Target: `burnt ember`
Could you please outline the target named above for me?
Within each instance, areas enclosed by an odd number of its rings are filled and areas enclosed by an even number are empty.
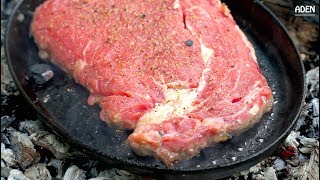
[[[4,53],[3,44],[4,40],[5,24],[14,7],[21,0],[1,0],[1,107],[1,179],[93,179],[156,179],[156,177],[143,177],[132,174],[126,171],[103,165],[98,159],[89,159],[86,155],[82,154],[74,149],[44,126],[35,113],[24,100],[23,96],[19,94],[10,75]],[[272,155],[258,164],[240,173],[224,179],[227,180],[250,179],[318,179],[319,174],[319,79],[318,24],[306,20],[302,17],[295,17],[290,14],[292,6],[292,0],[281,1],[279,5],[275,0],[264,0],[264,3],[271,8],[286,26],[299,48],[306,70],[307,94],[303,108],[296,125],[284,142]],[[54,75],[54,71],[46,64],[35,64],[29,68],[30,76],[25,77],[37,87],[44,87]],[[141,15],[142,18],[148,18],[148,16]],[[311,2],[320,2],[316,0]]]
[[[31,84],[38,87],[43,87],[54,75],[54,73],[50,66],[46,64],[36,64],[29,67],[30,74],[26,77],[28,81],[30,81]]]

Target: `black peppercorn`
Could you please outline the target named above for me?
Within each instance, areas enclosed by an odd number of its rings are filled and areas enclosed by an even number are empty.
[[[188,39],[185,43],[185,45],[189,47],[193,45],[193,41],[189,39],[189,41]]]

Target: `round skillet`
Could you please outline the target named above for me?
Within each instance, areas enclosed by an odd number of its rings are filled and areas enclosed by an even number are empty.
[[[40,63],[37,47],[29,35],[29,27],[34,9],[43,1],[39,0],[25,0],[18,5],[11,17],[7,28],[6,41],[6,52],[11,72],[18,88],[51,129],[74,146],[103,161],[134,173],[151,174],[168,178],[186,177],[211,178],[221,178],[244,170],[266,158],[274,151],[287,135],[298,117],[304,96],[305,83],[304,78],[304,68],[300,61],[298,52],[284,27],[278,21],[275,16],[258,1],[246,0],[240,2],[232,0],[225,1],[237,22],[254,46],[260,67],[274,93],[275,102],[272,111],[265,114],[260,122],[252,128],[242,134],[227,141],[204,149],[199,155],[189,160],[179,162],[171,167],[167,167],[159,161],[151,157],[142,157],[136,156],[125,142],[131,132],[125,131],[118,131],[114,128],[108,126],[99,119],[99,108],[95,106],[88,106],[86,100],[89,94],[84,88],[73,81],[73,79],[51,64],[55,74],[54,78],[43,88],[34,88],[26,79],[31,65]],[[24,17],[21,22],[21,13]]]

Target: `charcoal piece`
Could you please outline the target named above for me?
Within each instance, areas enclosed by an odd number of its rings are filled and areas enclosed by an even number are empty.
[[[73,179],[82,180],[86,179],[85,171],[84,171],[75,165],[72,165],[72,166],[68,168],[64,175],[63,180],[71,180]]]
[[[8,178],[8,180],[31,180],[25,176],[22,171],[16,169],[12,169],[10,172],[10,174]]]
[[[3,132],[8,126],[14,122],[15,119],[16,118],[12,117],[5,115],[6,116],[2,116],[1,119],[1,132]]]
[[[50,66],[46,64],[35,64],[29,67],[30,73],[27,78],[30,82],[39,87],[41,87],[45,85],[54,75],[54,73]]]
[[[25,170],[24,174],[26,174],[24,175],[30,179],[45,179],[47,180],[52,179],[51,176],[50,172],[49,171],[46,167],[46,165],[42,163],[38,163],[38,164],[32,166]]]
[[[29,166],[38,162],[39,162],[40,158],[40,154],[37,152],[36,151],[32,142],[28,135],[24,133],[21,133],[12,129],[8,131],[10,131],[10,140],[12,147],[13,152],[17,155],[17,160],[19,165],[24,169],[25,169]]]

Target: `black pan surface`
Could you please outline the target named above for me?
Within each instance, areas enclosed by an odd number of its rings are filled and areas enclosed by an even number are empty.
[[[120,167],[134,173],[152,174],[158,176],[178,178],[176,176],[186,177],[221,178],[242,171],[259,162],[270,155],[288,134],[299,114],[304,96],[305,83],[304,78],[304,69],[299,57],[298,52],[285,29],[270,11],[265,8],[259,1],[247,0],[238,1],[232,0],[225,1],[237,22],[254,46],[260,67],[274,93],[275,102],[272,111],[265,114],[260,122],[252,128],[244,133],[225,142],[203,149],[200,154],[192,159],[180,162],[171,167],[167,167],[159,161],[151,157],[142,157],[136,156],[125,142],[131,131],[117,131],[100,120],[99,115],[99,107],[87,105],[86,101],[89,94],[87,90],[76,83],[72,78],[50,63],[55,73],[54,78],[43,88],[35,88],[25,79],[29,72],[29,67],[40,62],[37,47],[29,35],[29,27],[34,9],[43,1],[39,0],[24,0],[18,5],[9,22],[6,39],[6,54],[9,61],[10,69],[18,88],[52,130],[80,149],[116,167]],[[21,14],[24,18],[21,22]]]

